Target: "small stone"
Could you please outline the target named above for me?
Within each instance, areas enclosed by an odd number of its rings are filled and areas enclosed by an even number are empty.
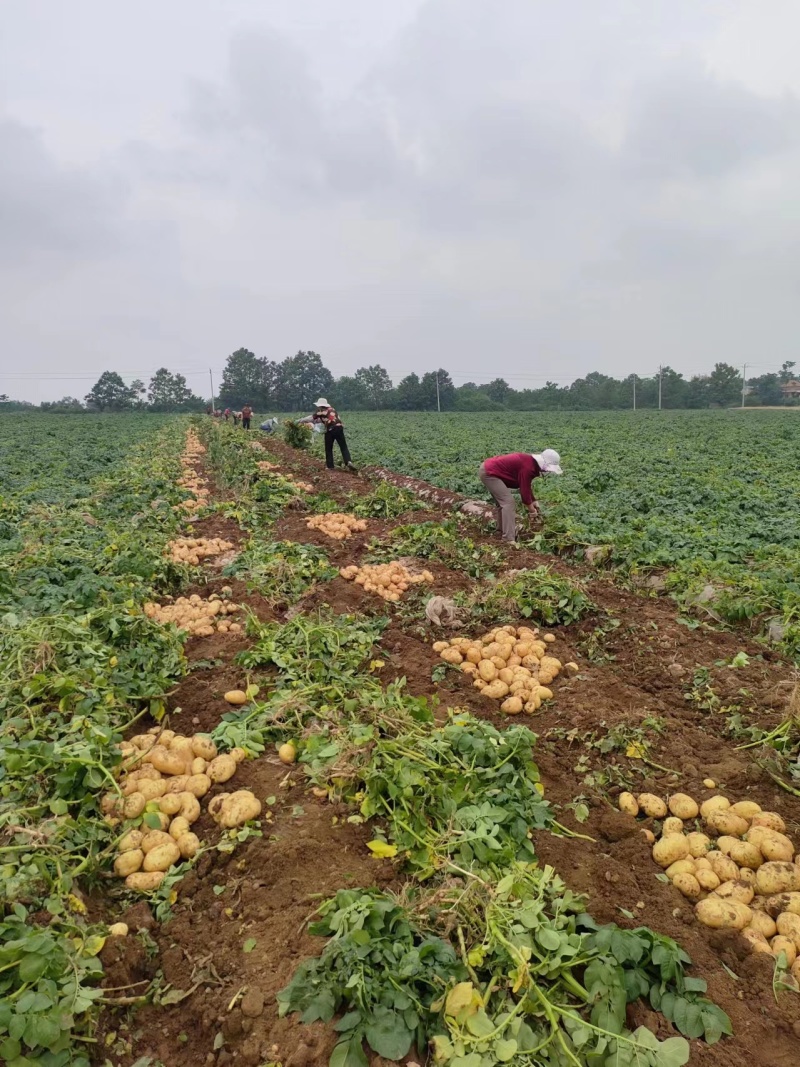
[[[196,716],[192,718],[192,724],[196,726],[201,724],[200,723],[201,721],[199,717]]]
[[[643,910],[647,907],[644,901],[638,901],[635,906],[639,910]]]
[[[716,782],[710,778],[705,778],[703,782],[704,787],[710,789],[716,789]]]
[[[252,988],[246,993],[243,998],[240,1006],[242,1014],[246,1017],[251,1018],[257,1018],[264,1012],[264,994],[258,988]]]
[[[682,677],[686,673],[684,668],[681,664],[677,663],[673,663],[668,666],[668,673],[674,678],[678,678]]]

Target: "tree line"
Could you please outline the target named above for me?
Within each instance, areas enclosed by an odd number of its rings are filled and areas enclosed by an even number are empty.
[[[595,371],[564,386],[551,381],[539,388],[516,389],[501,377],[487,383],[469,382],[456,386],[446,368],[407,375],[395,386],[386,370],[378,364],[358,369],[354,374],[335,378],[315,351],[302,351],[278,363],[257,355],[242,347],[227,357],[218,396],[213,399],[217,407],[237,409],[248,403],[259,413],[309,411],[318,397],[325,396],[340,410],[459,411],[469,412],[517,410],[614,410],[634,407],[653,408],[663,409],[725,407],[742,402],[742,373],[729,363],[717,362],[710,374],[687,377],[667,366],[653,376],[629,376],[621,380]],[[190,391],[183,376],[161,367],[146,385],[138,379],[127,386],[118,373],[106,370],[82,400],[71,397],[39,405],[39,410],[58,413],[138,410],[158,412],[204,411],[211,401]],[[748,379],[745,404],[774,406],[786,403],[781,387],[793,377],[794,362],[786,361],[779,372]],[[0,396],[0,410],[33,409],[33,405]]]

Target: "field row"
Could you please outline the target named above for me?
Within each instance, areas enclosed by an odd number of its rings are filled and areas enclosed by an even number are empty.
[[[309,1064],[364,1067],[369,1050],[389,1060],[429,1049],[447,1067],[604,1062],[665,1067],[688,1062],[690,1039],[704,1038],[704,1054],[731,1026],[666,930],[676,931],[667,900],[648,928],[632,922],[635,898],[605,914],[603,879],[586,886],[595,923],[573,884],[575,854],[588,870],[608,861],[608,846],[596,842],[608,801],[593,811],[577,796],[568,745],[536,739],[528,715],[552,725],[592,696],[598,720],[605,670],[593,668],[598,634],[576,648],[580,627],[606,621],[603,587],[555,572],[526,550],[513,556],[516,573],[505,575],[507,551],[488,541],[479,525],[422,509],[413,494],[321,472],[305,456],[200,420],[205,450],[179,421],[149,427],[127,452],[98,446],[96,468],[79,490],[60,473],[31,491],[22,478],[10,505],[19,517],[6,544],[10,579],[3,593],[5,682],[0,820],[7,899],[0,977],[0,1053],[10,1064],[187,1064],[239,1055],[247,1063]],[[651,743],[644,729],[623,730],[619,781],[596,782],[592,802],[615,793]],[[635,822],[619,840],[636,846],[642,884],[656,872]],[[214,918],[214,957],[199,957],[194,943],[205,915]],[[663,1017],[655,1028],[636,1014],[643,996]],[[299,941],[286,933],[318,908],[318,919]],[[470,622],[462,637],[445,627],[451,609]],[[431,595],[442,601],[443,626],[425,619]],[[129,936],[107,936],[114,920],[129,927]],[[663,795],[676,790],[673,776],[654,786]],[[687,787],[702,789],[696,772],[685,771]],[[693,943],[707,964],[708,950],[691,929]],[[543,777],[536,765],[566,761]]]

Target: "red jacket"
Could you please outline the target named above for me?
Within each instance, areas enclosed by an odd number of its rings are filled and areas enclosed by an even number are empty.
[[[541,472],[538,464],[531,454],[519,453],[514,453],[491,457],[484,462],[484,469],[489,476],[499,478],[508,488],[519,489],[521,498],[526,505],[530,505],[534,499],[532,492],[531,485],[533,479],[540,476]]]

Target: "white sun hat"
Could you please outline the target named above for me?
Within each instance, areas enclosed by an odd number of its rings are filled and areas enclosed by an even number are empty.
[[[329,407],[330,405],[326,398],[319,398],[315,403],[315,407]]]
[[[545,449],[542,453],[532,454],[534,459],[536,460],[542,472],[546,473],[563,474],[560,464],[560,456],[558,452],[552,449]]]

